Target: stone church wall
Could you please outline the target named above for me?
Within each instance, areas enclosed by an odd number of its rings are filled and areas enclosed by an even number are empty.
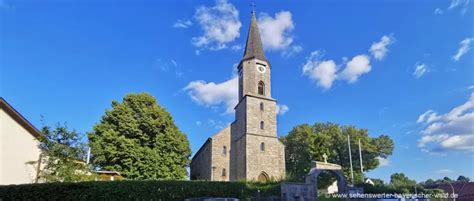
[[[236,139],[232,138],[231,145],[230,174],[231,173],[230,181],[235,181],[240,180],[245,178],[246,169],[245,164],[246,157],[246,153],[245,149],[246,141],[245,142],[246,136],[244,135],[239,135],[240,137]],[[237,130],[240,129],[238,124],[239,123],[235,122],[232,125],[232,137],[233,137],[238,134]]]
[[[246,139],[247,143],[247,151],[246,155],[248,156],[247,163],[247,172],[246,172],[248,180],[257,180],[258,176],[264,171],[269,177],[279,180],[284,178],[285,172],[285,164],[284,145],[275,137],[263,136],[248,134]],[[261,144],[264,143],[264,150],[261,149]]]
[[[217,181],[229,181],[229,177],[230,171],[229,169],[230,153],[229,151],[231,147],[230,142],[230,125],[221,131],[217,134],[212,137],[212,168],[213,173],[212,180]]]
[[[211,162],[212,140],[213,139],[209,138],[200,149],[193,158],[190,165],[190,169],[191,173],[190,178],[192,180],[211,180]]]
[[[243,92],[242,96],[246,94],[250,94],[256,96],[258,95],[257,88],[259,82],[262,81],[265,83],[265,96],[267,97],[271,97],[271,77],[270,75],[271,71],[270,67],[267,63],[267,62],[256,59],[253,60],[242,61],[242,65],[243,69],[248,69],[244,71],[243,80],[244,83],[242,87],[243,87]],[[266,64],[266,72],[264,73],[260,73],[255,70],[250,70],[250,68],[256,68],[257,63],[262,64]]]
[[[275,137],[277,132],[276,117],[276,102],[271,100],[257,98],[250,96],[246,97],[247,104],[247,108],[246,112],[248,118],[245,120],[247,125],[246,133],[263,135]],[[264,129],[260,129],[260,123],[262,120],[264,123]],[[260,107],[260,103],[263,103],[263,111]]]

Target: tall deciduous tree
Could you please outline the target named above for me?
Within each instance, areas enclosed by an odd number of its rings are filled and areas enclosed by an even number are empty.
[[[187,174],[186,168],[189,164],[189,159],[191,152],[186,135],[181,132],[175,124],[170,114],[163,108],[158,105],[154,97],[146,93],[129,94],[124,97],[122,102],[112,101],[112,110],[107,110],[100,122],[94,126],[93,131],[88,134],[89,138],[92,155],[92,163],[97,167],[107,170],[112,170],[120,172],[125,177],[129,179],[184,179]]]
[[[358,147],[358,140],[361,140],[364,171],[368,171],[374,169],[379,166],[379,162],[378,157],[385,158],[392,154],[394,143],[387,135],[381,135],[377,137],[369,137],[367,129],[359,129],[353,126],[342,126],[332,123],[317,123],[311,126],[307,124],[298,125],[291,130],[289,134],[281,139],[285,145],[286,169],[290,180],[302,181],[311,168],[311,161],[324,161],[323,155],[326,154],[328,157],[328,162],[338,164],[342,166],[346,178],[350,178],[349,150],[347,144],[347,136],[349,135],[351,139],[351,152],[356,182],[362,182],[362,177],[359,166],[360,167]]]
[[[40,145],[39,146],[42,151],[41,164],[42,167],[39,175],[41,180],[48,182],[53,182],[62,181],[66,182],[88,180],[92,179],[92,176],[83,160],[85,156],[85,145],[81,140],[78,133],[74,130],[69,130],[66,125],[62,125],[58,123],[56,127],[53,129],[45,125],[41,130],[44,136],[40,141]]]

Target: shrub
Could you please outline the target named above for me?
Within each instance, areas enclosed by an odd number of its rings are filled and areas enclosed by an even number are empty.
[[[260,196],[264,197],[280,195],[280,187],[279,183],[273,182],[268,183],[248,182],[220,182],[198,181],[139,181],[126,180],[122,181],[94,181],[70,183],[69,182],[59,183],[28,184],[18,185],[0,186],[0,200],[164,200],[183,200],[187,198],[208,197],[230,197],[243,199]]]

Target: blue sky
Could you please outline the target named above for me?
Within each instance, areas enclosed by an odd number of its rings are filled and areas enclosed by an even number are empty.
[[[272,94],[280,106],[278,118],[278,136],[286,135],[294,126],[302,123],[333,122],[368,129],[371,136],[386,134],[395,140],[395,151],[382,166],[368,173],[370,177],[388,179],[393,172],[402,172],[419,181],[429,178],[456,177],[461,174],[474,178],[474,71],[473,34],[474,4],[466,0],[440,1],[335,1],[331,0],[290,2],[244,1],[184,1],[178,4],[171,1],[41,1],[20,1],[0,0],[1,26],[0,72],[1,76],[0,94],[37,127],[41,127],[40,116],[44,116],[46,123],[67,122],[69,127],[86,134],[110,106],[112,100],[120,100],[126,93],[149,92],[172,114],[178,126],[189,138],[194,154],[206,139],[234,120],[231,108],[236,98],[235,66],[241,58],[250,19],[250,3],[255,2],[266,53],[272,67]]]

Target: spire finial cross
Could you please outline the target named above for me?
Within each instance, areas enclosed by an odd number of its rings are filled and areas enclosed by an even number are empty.
[[[254,14],[255,14],[255,10],[256,6],[255,3],[251,3],[250,5],[252,9],[251,13]]]

